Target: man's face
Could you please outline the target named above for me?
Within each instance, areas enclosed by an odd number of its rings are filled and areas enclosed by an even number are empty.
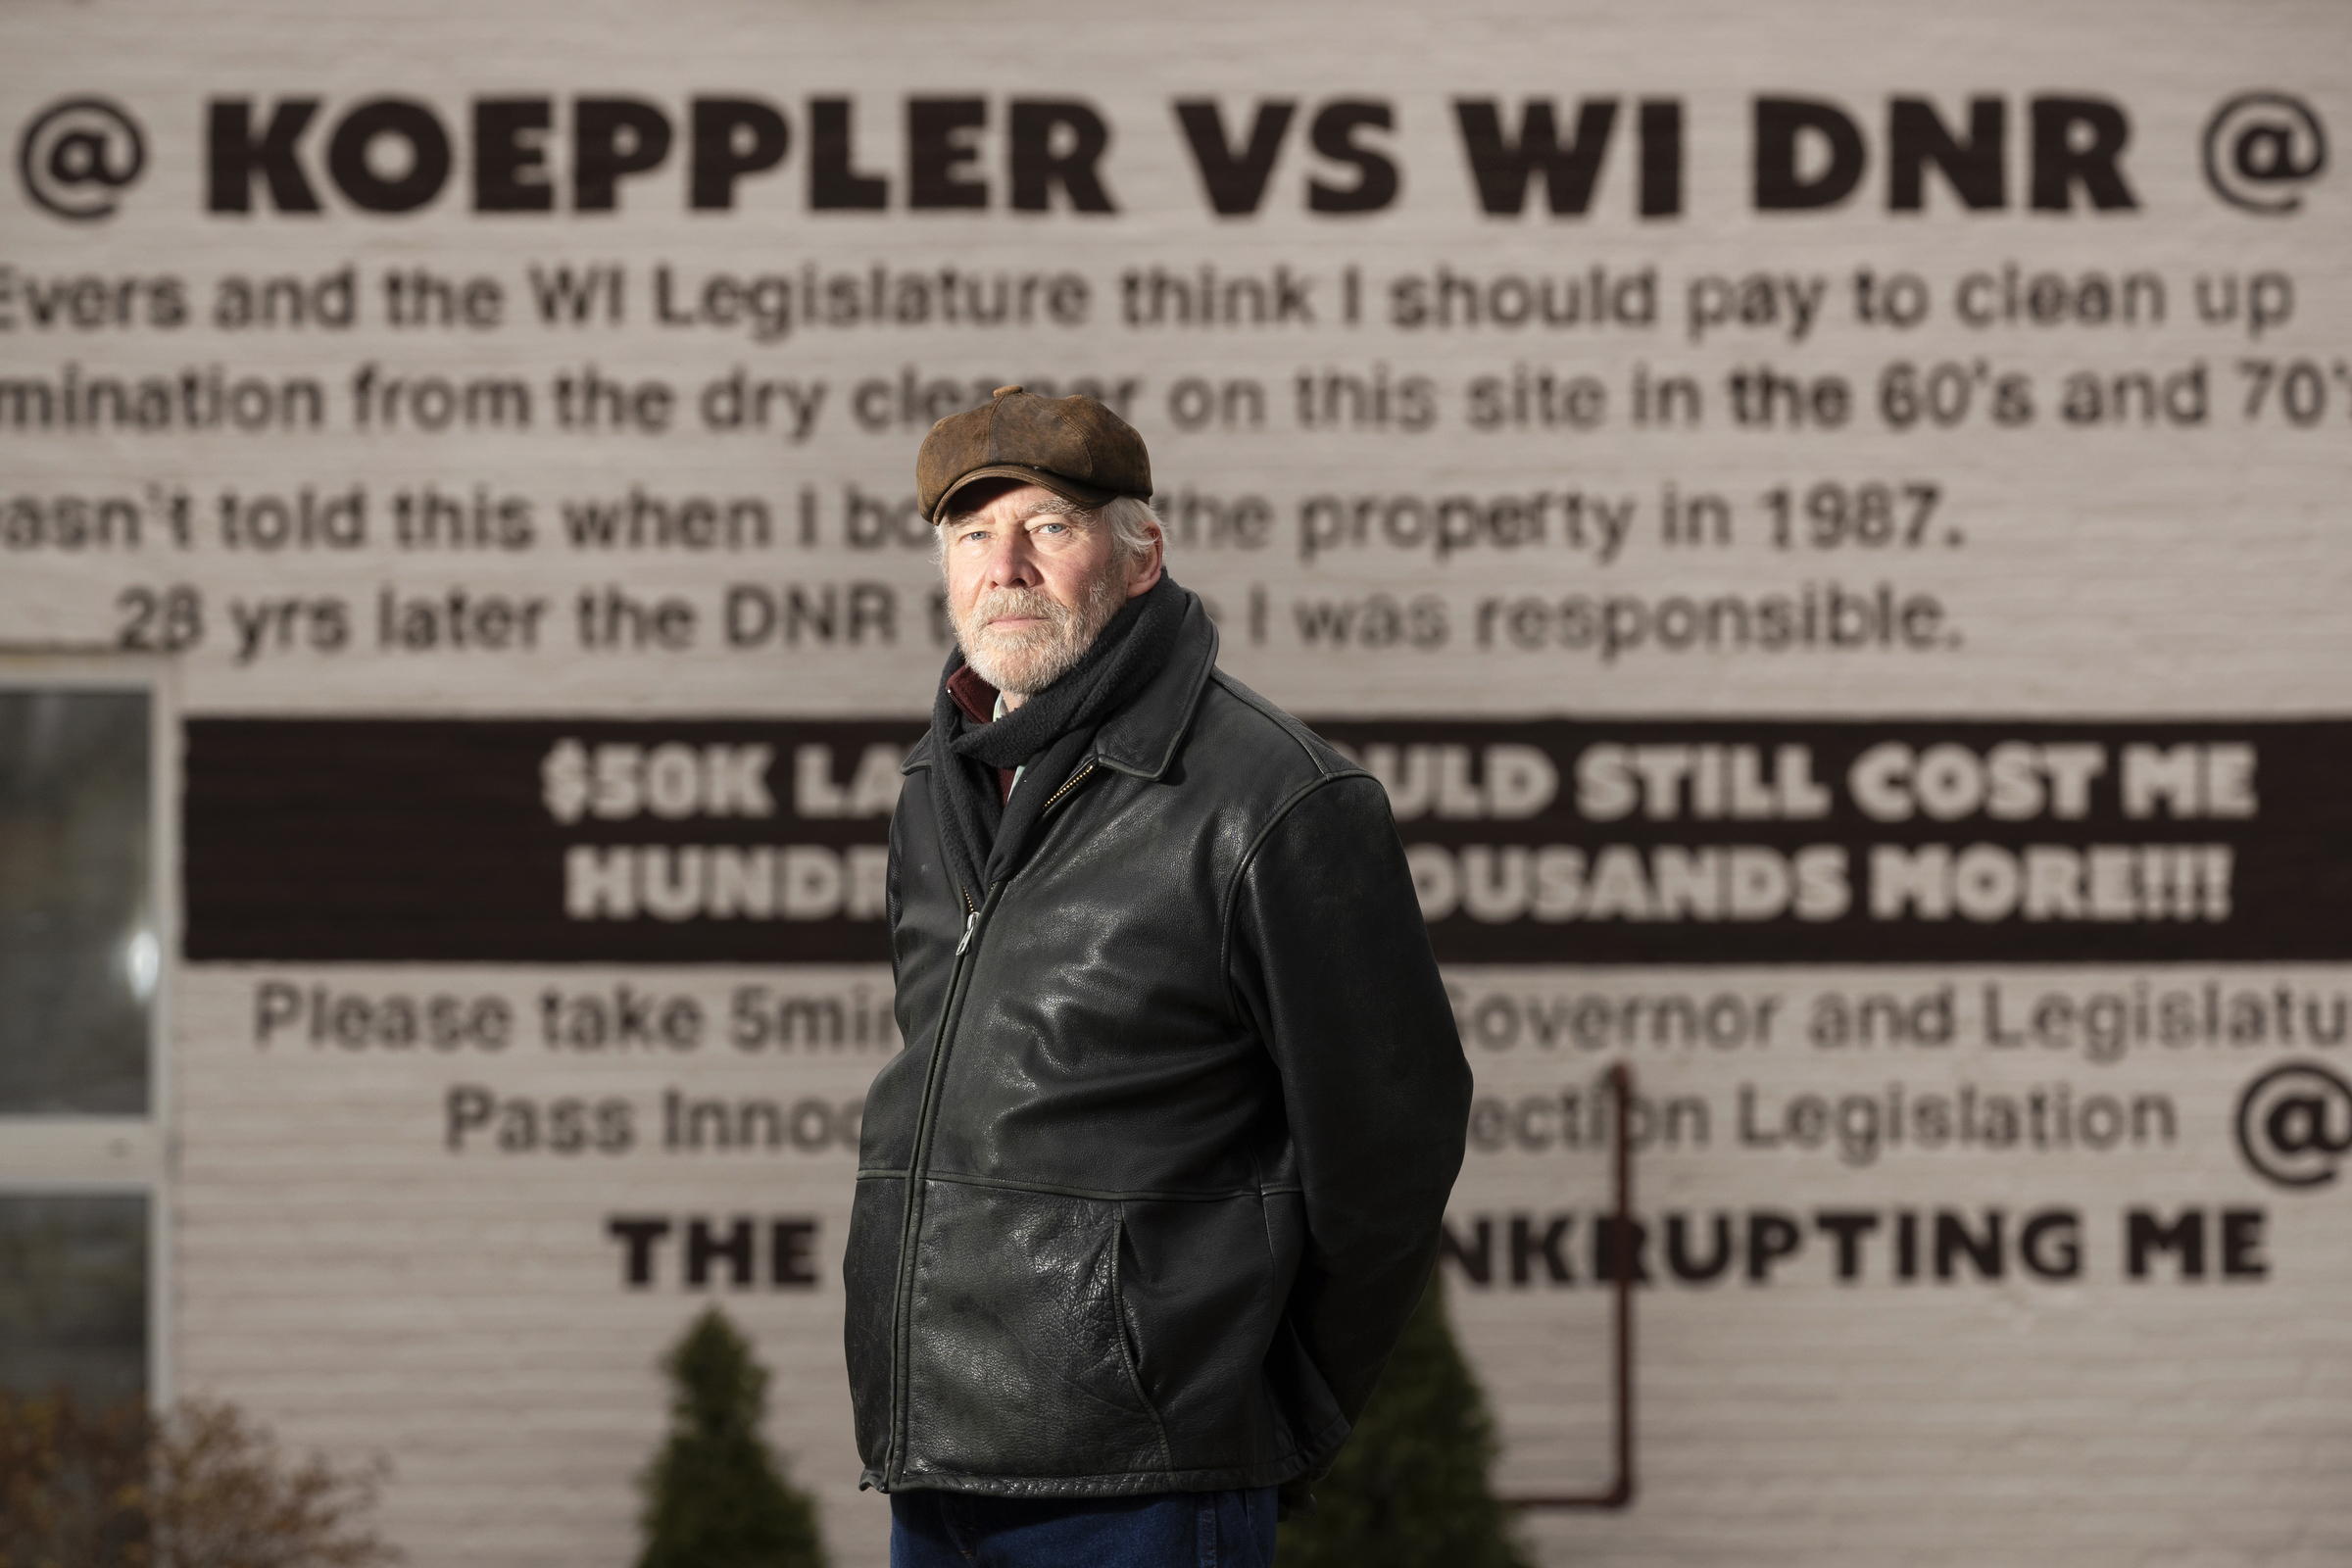
[[[1004,490],[944,524],[944,565],[950,610],[965,659],[984,679],[1006,694],[1008,707],[1047,686],[1075,664],[1127,599],[1150,589],[1159,577],[1159,546],[1122,558],[1111,530],[1088,514],[1067,512],[1068,504],[1041,486],[1026,483]]]

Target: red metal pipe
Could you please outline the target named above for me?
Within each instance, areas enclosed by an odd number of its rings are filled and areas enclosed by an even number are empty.
[[[1621,1060],[1609,1069],[1615,1115],[1614,1179],[1614,1414],[1615,1479],[1607,1490],[1590,1494],[1512,1495],[1499,1499],[1507,1506],[1523,1509],[1621,1509],[1630,1505],[1635,1494],[1633,1349],[1633,1308],[1636,1266],[1632,1202],[1632,1152],[1630,1135],[1631,1068]]]

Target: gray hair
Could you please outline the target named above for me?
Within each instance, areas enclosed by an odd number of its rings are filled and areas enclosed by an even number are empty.
[[[1029,514],[1058,514],[1108,528],[1113,536],[1114,558],[1124,560],[1148,549],[1155,536],[1164,539],[1164,527],[1147,499],[1119,495],[1099,508],[1090,509],[1060,496],[1050,496]],[[969,512],[943,515],[935,529],[934,564],[943,564],[947,530]]]
[[[1148,550],[1155,536],[1164,539],[1164,527],[1147,499],[1119,495],[1106,504],[1094,514],[1098,521],[1111,530],[1118,553],[1124,558]]]

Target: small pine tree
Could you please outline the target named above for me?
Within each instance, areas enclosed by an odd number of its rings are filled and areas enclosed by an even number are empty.
[[[1491,1492],[1488,1473],[1499,1446],[1483,1396],[1450,1333],[1439,1276],[1434,1273],[1359,1420],[1329,1476],[1314,1484],[1315,1511],[1283,1522],[1277,1561],[1286,1568],[1524,1568],[1530,1561],[1509,1529],[1507,1512]]]
[[[704,1311],[664,1360],[674,1386],[671,1434],[642,1481],[648,1501],[642,1519],[647,1541],[637,1568],[823,1568],[825,1558],[811,1498],[788,1485],[776,1457],[759,1434],[768,1376],[754,1358],[748,1342],[715,1307]]]

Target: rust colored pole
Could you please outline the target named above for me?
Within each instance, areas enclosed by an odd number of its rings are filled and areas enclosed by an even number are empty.
[[[1609,1489],[1596,1493],[1506,1496],[1500,1500],[1507,1506],[1523,1509],[1620,1509],[1631,1505],[1635,1493],[1633,1351],[1633,1310],[1636,1264],[1632,1202],[1632,1153],[1630,1132],[1632,1078],[1629,1066],[1622,1060],[1611,1067],[1609,1075],[1615,1112],[1614,1182],[1615,1269],[1613,1380],[1615,1478]]]

